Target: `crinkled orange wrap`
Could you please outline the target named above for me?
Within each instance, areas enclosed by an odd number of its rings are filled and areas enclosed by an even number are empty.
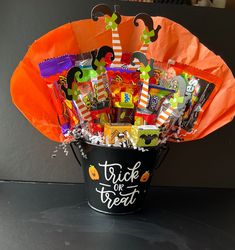
[[[61,133],[61,129],[58,123],[56,112],[50,100],[49,92],[47,90],[46,82],[41,78],[39,70],[38,64],[46,59],[59,56],[66,54],[76,54],[93,50],[105,45],[112,46],[111,39],[111,30],[105,31],[104,19],[101,18],[96,22],[90,19],[78,21],[66,24],[46,34],[32,44],[27,53],[16,69],[11,80],[11,93],[13,102],[25,116],[39,131],[50,139],[56,141],[63,141],[64,137]],[[160,31],[158,40],[150,45],[147,53],[148,57],[151,57],[160,62],[167,62],[170,58],[180,63],[188,65],[210,73],[222,79],[222,84],[219,90],[209,106],[205,111],[196,133],[190,136],[190,140],[201,138],[219,128],[232,120],[235,114],[235,80],[230,70],[223,60],[199,42],[198,38],[193,35],[182,26],[166,18],[160,17],[153,17],[155,27],[159,24],[163,27]],[[120,38],[123,51],[131,52],[139,50],[141,46],[140,35],[144,28],[142,22],[139,27],[135,27],[133,23],[133,17],[122,17],[122,21],[119,27]]]

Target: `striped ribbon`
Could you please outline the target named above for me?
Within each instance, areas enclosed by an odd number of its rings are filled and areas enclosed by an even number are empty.
[[[118,28],[116,28],[112,30],[112,44],[114,52],[115,58],[113,62],[112,63],[111,67],[120,67],[122,66],[121,61],[122,53],[122,49],[119,35],[118,30]]]
[[[147,79],[147,81],[145,80],[144,79],[141,92],[140,99],[138,106],[138,108],[144,109],[145,108],[148,106],[148,97],[149,83]]]
[[[83,102],[81,98],[78,98],[77,102],[76,100],[77,107],[83,120],[85,121],[89,121],[93,120],[91,118],[91,114],[89,110],[88,110],[86,106]]]
[[[164,111],[160,112],[159,116],[158,116],[156,121],[156,125],[159,127],[164,124],[171,115],[173,113],[174,109],[171,107],[168,108]]]

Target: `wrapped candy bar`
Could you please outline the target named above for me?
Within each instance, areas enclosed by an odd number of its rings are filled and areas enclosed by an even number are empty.
[[[156,118],[157,114],[152,112],[152,111],[142,109],[138,109],[135,114],[135,118],[134,116],[135,121],[134,124],[138,126],[143,125],[154,125],[156,121]]]
[[[106,123],[104,127],[104,135],[106,142],[106,144],[113,144],[116,142],[116,138],[121,141],[123,140],[123,138],[127,139],[127,135],[130,134],[132,125],[127,123],[126,124],[124,123]]]
[[[164,88],[157,85],[149,85],[149,92],[148,105],[146,109],[138,109],[135,114],[135,125],[154,125],[156,122],[157,113],[158,113],[160,107],[166,98],[168,96],[172,95],[173,92],[174,94],[174,90]]]
[[[76,109],[71,101],[67,100],[62,90],[62,89],[67,87],[67,81],[65,76],[70,68],[74,65],[76,60],[76,56],[72,55],[72,56],[67,55],[58,58],[54,58],[49,60],[44,61],[44,62],[39,64],[40,72],[41,76],[45,78],[49,92],[57,113],[58,121],[61,127],[62,133],[63,135],[67,135],[69,130],[75,127],[79,122],[79,118]]]
[[[209,83],[201,79],[195,79],[195,87],[192,93],[191,97],[186,105],[185,111],[183,116],[183,120],[181,126],[186,130],[191,130],[193,126],[205,103],[206,102],[213,91],[215,86],[211,83]]]
[[[134,117],[134,111],[135,113],[134,107],[135,109],[132,98],[132,94],[127,92],[121,92],[121,98],[120,102],[115,102],[113,109],[112,107],[113,113],[113,122],[122,123],[133,123]]]
[[[112,118],[112,122],[125,123],[133,123],[134,121],[134,117],[135,109],[137,105],[138,101],[138,97],[140,88],[139,86],[130,82],[126,83],[122,81],[120,82],[115,80],[111,80],[110,89],[112,101],[112,109],[113,113]]]
[[[91,115],[92,121],[90,125],[92,129],[93,134],[96,134],[98,132],[103,132],[103,129],[105,124],[110,122],[111,121],[110,114],[110,108],[101,108],[103,109],[92,110],[90,111]]]
[[[151,125],[143,125],[141,126],[132,126],[131,131],[131,135],[133,142],[134,145],[140,147],[154,147],[158,145],[160,141],[159,140],[159,136],[160,132],[157,126]]]
[[[165,99],[168,96],[174,93],[176,91],[169,89],[168,89],[155,85],[150,85],[149,94],[149,102],[148,109],[153,112],[158,110]]]

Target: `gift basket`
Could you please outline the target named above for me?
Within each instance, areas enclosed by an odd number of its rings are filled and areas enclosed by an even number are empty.
[[[100,3],[91,10],[91,18],[66,24],[50,32],[34,42],[12,76],[11,83],[11,93],[13,102],[35,128],[51,140],[70,145],[79,164],[83,169],[89,204],[93,209],[106,213],[116,213],[121,214],[133,212],[141,208],[150,183],[154,168],[159,167],[168,151],[167,142],[184,142],[202,138],[232,120],[235,113],[235,80],[230,70],[221,58],[201,44],[198,39],[183,27],[165,17],[152,17],[144,13],[131,17],[122,16],[116,11]]]

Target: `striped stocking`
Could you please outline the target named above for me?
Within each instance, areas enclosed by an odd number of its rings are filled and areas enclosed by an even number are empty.
[[[143,83],[142,89],[141,91],[140,100],[138,106],[138,108],[144,109],[147,108],[148,104],[148,94],[149,84],[148,80],[144,80]]]
[[[97,80],[98,80],[97,85],[97,98],[98,102],[100,102],[106,100],[106,93],[105,86],[103,80],[103,75],[98,75]]]
[[[81,98],[79,97],[77,101],[76,100],[77,107],[83,120],[86,121],[91,121],[91,114],[89,110],[88,110],[86,106],[83,102]]]
[[[111,65],[111,67],[120,67],[122,66],[121,61],[122,53],[122,49],[119,35],[118,30],[118,28],[116,28],[112,30],[112,44],[114,52],[115,58]]]
[[[164,124],[171,115],[173,113],[174,109],[175,108],[170,107],[168,108],[164,111],[160,112],[160,113],[157,118],[156,125],[159,127]]]

